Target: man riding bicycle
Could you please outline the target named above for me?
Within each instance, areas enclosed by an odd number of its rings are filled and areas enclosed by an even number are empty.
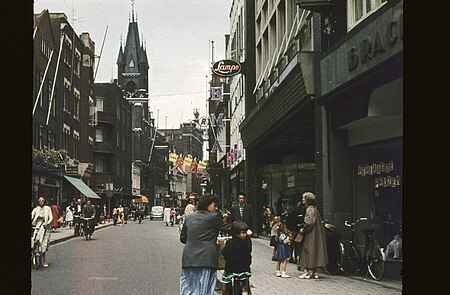
[[[91,230],[91,232],[89,234],[92,236],[93,233],[95,228],[96,223],[95,216],[96,211],[94,206],[92,204],[90,199],[88,199],[86,205],[83,207],[82,214],[81,214],[83,218],[89,218],[89,221],[83,220],[85,222],[89,222],[89,227]],[[83,225],[86,226],[86,224]]]
[[[80,235],[80,227],[81,222],[80,217],[82,213],[82,202],[80,198],[78,198],[75,202],[74,206],[73,207],[73,217],[74,231],[74,235],[76,236]]]
[[[142,203],[139,203],[136,207],[136,211],[134,219],[135,221],[138,217],[139,218],[143,219],[144,215],[144,210],[145,208]]]

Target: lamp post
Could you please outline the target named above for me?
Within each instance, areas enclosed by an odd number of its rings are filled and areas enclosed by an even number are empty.
[[[110,221],[111,211],[110,200],[113,193],[113,183],[109,182],[109,183],[106,184],[106,188],[107,190],[106,194],[108,198],[108,224]],[[109,181],[110,181],[110,177],[109,176]]]

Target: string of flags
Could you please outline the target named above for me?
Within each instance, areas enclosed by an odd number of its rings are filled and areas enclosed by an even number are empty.
[[[172,171],[177,171],[183,174],[183,175],[187,175],[191,173],[195,174],[197,178],[204,178],[207,174],[207,161],[200,160],[196,157],[192,157],[191,155],[183,155],[182,153],[178,154],[174,153],[169,153],[169,162],[173,163]]]

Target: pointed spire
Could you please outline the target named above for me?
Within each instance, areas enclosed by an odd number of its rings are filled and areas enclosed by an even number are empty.
[[[132,4],[131,3],[132,7],[132,22],[134,22],[134,10],[135,0],[131,0]]]
[[[122,38],[123,40],[123,36],[121,33],[120,38],[120,45],[118,57],[116,64],[119,65],[124,65],[125,63],[123,49],[122,42],[123,42]]]
[[[121,44],[119,51],[118,58],[116,63],[118,64],[116,65],[123,65],[125,64],[125,60],[122,46]]]

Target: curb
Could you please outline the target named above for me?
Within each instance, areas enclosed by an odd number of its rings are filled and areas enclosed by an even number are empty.
[[[55,240],[51,240],[49,245],[52,245],[77,237],[73,234],[68,236],[60,238],[59,238]],[[113,225],[112,223],[101,226],[95,229],[97,231],[99,230]]]

